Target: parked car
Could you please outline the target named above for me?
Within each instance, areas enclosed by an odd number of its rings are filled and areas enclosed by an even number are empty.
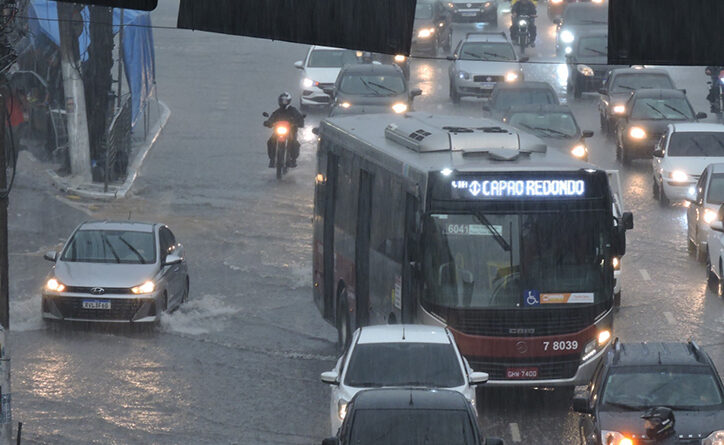
[[[294,66],[302,72],[300,104],[300,109],[304,110],[310,107],[329,107],[333,101],[331,96],[335,81],[342,67],[348,64],[357,63],[356,52],[351,50],[319,46],[311,46],[304,60],[296,61]]]
[[[403,113],[411,110],[414,97],[423,94],[420,89],[409,90],[409,85],[400,68],[394,65],[385,65],[384,64],[365,64],[349,65],[340,71],[334,87],[334,100],[329,116],[372,113]]]
[[[559,105],[560,103],[555,90],[547,82],[529,81],[524,82],[506,83],[500,83],[495,86],[488,102],[483,105],[483,116],[493,118],[500,120],[507,111],[513,106],[530,105]]]
[[[616,132],[616,157],[626,165],[633,159],[643,159],[651,157],[655,146],[666,131],[668,124],[679,122],[693,122],[707,117],[706,113],[695,113],[684,91],[671,89],[640,89],[633,92],[624,106],[625,110],[619,119]]]
[[[689,253],[695,255],[698,261],[704,262],[707,256],[708,238],[711,232],[710,225],[718,219],[718,212],[724,202],[724,163],[715,163],[707,166],[700,175],[697,182],[686,199],[688,203],[687,210],[687,241]]]
[[[585,30],[580,32],[578,38],[572,43],[572,51],[566,55],[566,63],[568,68],[567,91],[568,95],[579,99],[584,92],[597,92],[602,86],[605,78],[610,70],[621,67],[607,64],[608,34],[606,30]]]
[[[55,263],[42,289],[42,317],[47,320],[118,322],[141,323],[156,322],[164,311],[176,309],[189,299],[189,277],[183,248],[169,228],[163,224],[133,222],[89,221],[79,225],[73,232],[60,253],[52,251],[45,254],[44,258]]]
[[[469,2],[466,0],[453,0],[444,3],[451,13],[453,22],[457,23],[486,22],[496,26],[498,22],[498,0],[475,1]]]
[[[556,24],[556,55],[559,56],[566,54],[572,51],[572,45],[576,39],[583,31],[590,30],[599,30],[606,31],[608,28],[608,8],[607,3],[603,4],[591,2],[581,2],[567,5],[561,18],[557,18],[552,21]]]
[[[601,130],[607,135],[612,135],[616,128],[618,117],[625,113],[625,103],[633,91],[643,88],[675,89],[675,85],[668,72],[663,69],[637,67],[635,68],[613,68],[604,79],[603,85],[599,91],[599,109],[601,125]]]
[[[700,444],[717,444],[724,440],[724,386],[711,358],[695,343],[621,343],[616,339],[613,347],[599,366],[585,393],[573,398],[573,410],[582,414],[579,425],[581,443],[587,445],[632,444],[649,443],[642,415],[651,408],[666,407],[673,411],[675,436],[668,442],[655,443]]]
[[[442,48],[445,53],[449,53],[452,47],[453,32],[451,23],[450,14],[438,0],[419,0],[416,6],[412,40],[412,53],[423,53],[433,56],[437,55],[438,49]]]
[[[572,155],[581,160],[587,161],[589,151],[584,139],[594,136],[592,131],[581,131],[573,113],[567,105],[522,105],[511,107],[503,116],[503,121],[519,129],[533,134],[542,140],[550,147],[554,147]]]
[[[325,439],[321,445],[480,445],[504,445],[503,440],[498,438],[485,438],[479,429],[474,409],[468,401],[458,392],[447,390],[419,389],[370,389],[358,393],[349,403],[347,416],[336,436]]]
[[[475,406],[475,386],[488,380],[486,373],[472,371],[464,357],[460,353],[452,335],[446,328],[420,325],[381,325],[358,328],[354,333],[350,346],[338,360],[334,369],[321,375],[322,381],[332,386],[330,408],[331,430],[336,433],[347,412],[347,405],[354,395],[366,388],[381,387],[419,387],[448,388],[459,392]]]

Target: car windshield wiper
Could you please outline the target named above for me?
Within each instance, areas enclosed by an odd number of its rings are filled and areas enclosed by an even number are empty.
[[[623,88],[629,90],[633,90],[637,89],[628,85],[619,84],[614,86],[614,90],[616,88]]]
[[[507,252],[511,251],[511,246],[507,241],[495,228],[488,220],[483,213],[479,212],[475,212],[474,215],[479,221],[483,223],[486,227],[503,250]]]
[[[378,96],[383,95],[378,90],[372,87],[369,82],[361,78],[359,79],[366,88],[374,93],[374,95]]]
[[[668,104],[664,104],[664,106],[687,118],[689,117],[684,113],[675,107],[672,106]]]
[[[373,82],[367,82],[371,85],[382,89],[390,92],[391,94],[389,95],[397,95],[401,93],[393,89],[377,83]]]
[[[652,105],[649,103],[645,104],[650,108],[657,112],[658,113],[665,118],[666,118],[666,115],[657,108]]]
[[[607,55],[607,52],[601,51],[594,48],[586,47],[584,47],[584,49],[589,51],[600,55],[605,56]]]
[[[546,127],[534,127],[527,124],[520,124],[526,128],[533,130],[541,131],[562,137],[566,137],[567,138],[572,136],[570,135],[561,131]]]
[[[109,248],[117,263],[121,262],[120,258],[112,245],[104,233],[101,232],[100,235],[105,245],[107,245]]]
[[[475,53],[472,53],[467,51],[463,51],[463,54],[473,57],[476,59],[483,60],[488,60],[488,58],[483,57],[483,55]]]
[[[146,264],[146,262],[144,258],[139,251],[126,240],[121,236],[118,238],[138,257],[141,263],[142,264]]]
[[[696,145],[699,150],[701,155],[706,155],[706,153],[704,149],[698,141],[694,138],[692,138],[691,141],[694,145]]]
[[[605,406],[611,406],[623,409],[630,411],[640,411],[644,409],[646,407],[642,406],[632,405],[624,403],[618,402],[605,402]]]
[[[483,54],[502,59],[507,60],[511,60],[510,57],[496,53],[492,52],[487,52],[487,51],[483,53]]]

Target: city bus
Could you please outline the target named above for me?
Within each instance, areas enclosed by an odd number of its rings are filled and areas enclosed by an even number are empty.
[[[366,115],[325,119],[315,131],[319,138],[315,187],[313,258],[314,299],[324,319],[337,328],[340,349],[344,349],[357,326],[391,323],[418,323],[448,326],[472,368],[490,374],[488,385],[548,387],[586,384],[611,341],[613,325],[614,264],[625,252],[625,233],[634,226],[631,212],[616,217],[606,171],[548,147],[534,136],[489,119],[410,112],[403,115]]]

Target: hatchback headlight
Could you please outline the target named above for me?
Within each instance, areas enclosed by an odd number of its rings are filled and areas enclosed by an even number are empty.
[[[574,36],[572,32],[568,30],[563,30],[560,35],[560,38],[562,42],[567,43],[572,43],[574,40]]]
[[[571,154],[575,157],[579,159],[584,159],[587,155],[587,149],[585,145],[583,144],[578,144],[571,149]]]
[[[317,86],[319,83],[309,78],[304,78],[303,81],[303,87],[306,88],[310,88],[313,86]]]
[[[713,433],[707,437],[702,441],[702,445],[724,445],[724,430],[713,431]]]
[[[681,170],[675,170],[669,173],[669,178],[674,182],[681,183],[688,182],[689,178],[688,174],[685,172]]]
[[[340,399],[338,402],[338,418],[343,421],[345,419],[347,412],[348,403],[345,399]]]
[[[51,278],[47,281],[46,286],[45,286],[47,290],[55,292],[63,292],[65,289],[67,287],[55,278]]]
[[[409,109],[408,108],[407,104],[401,102],[399,103],[395,103],[392,107],[392,109],[395,113],[400,114],[405,112]]]
[[[516,72],[514,71],[510,71],[505,74],[504,78],[506,82],[513,82],[519,79],[519,74]]]
[[[580,65],[577,65],[577,71],[586,77],[593,77],[594,75],[594,71],[590,66],[582,64],[578,64]]]
[[[646,133],[642,128],[638,127],[631,127],[629,131],[629,136],[634,139],[643,139],[646,137]]]
[[[152,293],[155,289],[155,284],[151,281],[150,280],[138,286],[131,288],[131,292],[134,294],[147,294]]]
[[[706,224],[710,224],[716,220],[717,216],[717,212],[714,211],[710,209],[705,209],[703,214],[703,218],[702,218]]]

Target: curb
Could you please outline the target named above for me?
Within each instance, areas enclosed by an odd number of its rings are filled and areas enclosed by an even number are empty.
[[[157,140],[168,121],[171,114],[171,110],[163,101],[159,100],[158,103],[161,110],[161,116],[153,128],[149,131],[149,135],[152,135],[139,149],[133,161],[129,166],[126,179],[123,184],[119,186],[114,186],[115,190],[106,192],[90,190],[83,188],[84,184],[78,185],[72,184],[70,180],[59,176],[56,172],[51,169],[46,170],[53,184],[59,191],[78,196],[83,198],[97,200],[112,200],[120,198],[125,198],[128,194],[138,176],[139,171],[148,153]]]

